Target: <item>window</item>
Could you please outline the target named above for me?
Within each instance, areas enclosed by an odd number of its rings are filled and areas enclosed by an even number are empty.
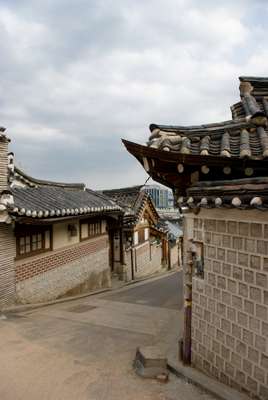
[[[16,257],[25,257],[29,256],[50,250],[51,250],[51,227],[38,227],[26,226],[22,226],[18,228],[17,227],[15,232],[16,236]]]
[[[80,238],[81,240],[85,240],[91,237],[97,236],[102,234],[102,221],[100,220],[96,221],[82,221],[80,224]]]

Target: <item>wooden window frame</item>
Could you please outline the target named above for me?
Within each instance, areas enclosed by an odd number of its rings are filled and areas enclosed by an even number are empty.
[[[15,259],[22,259],[30,257],[51,251],[53,247],[52,244],[53,239],[52,234],[52,225],[44,226],[23,225],[23,226],[16,227],[15,231],[16,243],[16,255]],[[30,251],[22,254],[20,252],[20,238],[30,237]],[[40,249],[32,250],[33,244],[33,236],[41,234],[41,240],[42,246]],[[48,248],[45,247],[46,234],[47,230],[49,233],[49,238],[50,242]]]
[[[80,220],[79,229],[80,241],[83,241],[91,239],[103,235],[102,230],[102,218],[101,220],[97,219],[90,219],[88,220]],[[84,238],[82,238],[82,226],[83,224],[87,224],[88,226],[88,236]],[[90,231],[94,233],[90,235]],[[96,225],[99,228],[97,229],[96,230]],[[94,229],[89,229],[92,227]],[[96,232],[97,230],[97,234]]]

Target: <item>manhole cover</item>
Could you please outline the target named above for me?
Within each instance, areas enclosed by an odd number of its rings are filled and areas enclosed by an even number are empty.
[[[79,305],[72,307],[66,310],[69,312],[78,313],[83,313],[94,309],[97,307],[90,305],[86,304],[83,304]]]

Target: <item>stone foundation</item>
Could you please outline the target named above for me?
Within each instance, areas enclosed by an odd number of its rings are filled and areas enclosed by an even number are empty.
[[[28,260],[21,264],[17,264],[16,269],[17,273],[16,275],[17,279],[16,288],[17,302],[22,303],[33,303],[49,301],[67,295],[73,295],[104,287],[110,287],[111,283],[109,262],[108,240],[106,235],[76,245],[64,250],[56,251],[32,260]]]

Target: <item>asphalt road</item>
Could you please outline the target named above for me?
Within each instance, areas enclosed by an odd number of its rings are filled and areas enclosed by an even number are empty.
[[[181,305],[182,289],[181,273],[176,273],[156,278],[119,289],[109,293],[104,293],[17,314],[0,321],[0,346],[1,352],[0,375],[0,400],[7,400],[138,400],[215,400],[205,392],[184,380],[170,374],[170,381],[165,385],[152,379],[143,379],[135,374],[132,365],[137,347],[153,346],[169,355],[177,352],[177,344],[182,326],[182,311],[178,310]]]
[[[180,310],[183,305],[183,290],[182,271],[177,272],[177,273],[163,277],[154,281],[149,281],[145,285],[144,283],[140,286],[135,286],[124,291],[109,295],[104,296],[106,299],[127,303],[147,305],[148,306],[164,308]]]

